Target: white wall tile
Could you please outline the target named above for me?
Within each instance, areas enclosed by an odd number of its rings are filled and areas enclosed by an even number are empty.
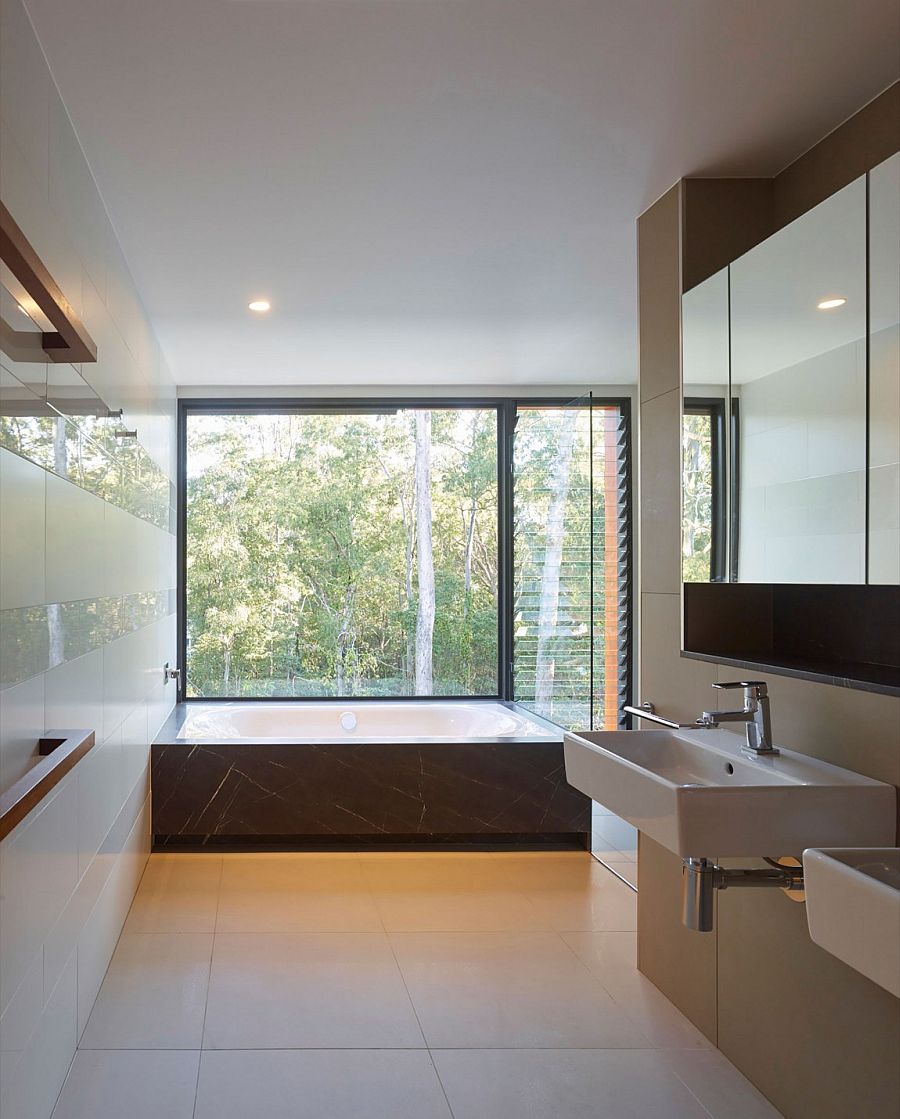
[[[67,903],[77,883],[77,794],[75,782],[71,773],[57,788],[54,794],[8,836],[0,846],[0,878],[3,890],[3,904],[0,908],[0,1007],[4,1006],[16,990],[35,954],[41,952],[43,941]]]
[[[150,805],[147,799],[141,806],[121,851],[94,908],[86,921],[78,942],[78,1037],[83,1032],[129,909],[149,852]]]
[[[45,484],[46,472],[40,467],[0,447],[0,610],[44,603]]]
[[[9,1115],[15,1119],[46,1119],[50,1116],[70,1065],[76,1042],[77,1011],[76,962],[74,952],[47,1002],[36,1030],[9,1079],[6,1103]]]
[[[0,785],[20,773],[33,757],[36,740],[48,725],[94,729],[99,743],[43,804],[0,844],[0,1016],[5,1007],[16,1017],[0,1017],[0,1071],[3,1119],[49,1119],[57,1091],[74,1050],[79,1018],[83,1025],[110,958],[150,848],[149,739],[172,705],[175,686],[161,684],[162,663],[175,661],[174,621],[166,619],[0,693]],[[49,74],[21,0],[2,0],[0,7],[0,194],[98,345],[98,362],[84,365],[82,374],[108,406],[124,408],[128,426],[137,426],[142,446],[171,479],[175,465],[175,389],[65,110]],[[166,589],[175,584],[175,547],[171,535],[0,449],[0,608]],[[44,382],[47,367],[40,363],[22,372],[26,383]]]
[[[126,794],[126,774],[122,743],[114,736],[92,751],[77,768],[78,802],[78,866],[79,878],[84,873],[97,853],[114,822]]]
[[[4,1092],[40,1020],[44,1005],[44,978],[43,959],[41,953],[35,953],[24,977],[0,1016],[0,1112],[5,1118],[6,1112],[2,1106]]]
[[[103,534],[105,503],[98,497],[62,478],[47,474],[46,548],[46,595],[49,602],[72,601],[102,596],[103,592]]]
[[[53,668],[44,674],[45,688],[45,729],[85,729],[94,730],[98,745],[103,739],[103,706],[102,651],[98,649]]]
[[[37,741],[45,731],[45,701],[44,676],[37,676],[0,692],[0,790],[7,788],[22,776],[38,760]]]
[[[125,788],[129,792],[148,768],[149,758],[148,709],[146,703],[141,703],[123,723],[123,734],[122,745]]]

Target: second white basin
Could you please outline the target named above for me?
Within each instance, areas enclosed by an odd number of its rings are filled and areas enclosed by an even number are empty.
[[[895,841],[897,792],[894,787],[787,749],[774,756],[757,757],[742,750],[742,737],[725,730],[663,730],[566,733],[565,740],[566,775],[569,783],[681,857],[777,856],[798,854],[808,847],[889,846]]]
[[[813,941],[896,996],[900,998],[900,848],[853,849],[808,850],[803,853],[803,859],[808,925]]]

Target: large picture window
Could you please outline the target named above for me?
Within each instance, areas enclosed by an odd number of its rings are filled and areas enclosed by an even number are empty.
[[[488,400],[459,402],[181,402],[181,607],[186,699],[475,696],[515,699],[564,725],[616,725],[627,687],[627,601],[627,455],[623,451],[628,414],[621,404],[559,406],[542,402]]]

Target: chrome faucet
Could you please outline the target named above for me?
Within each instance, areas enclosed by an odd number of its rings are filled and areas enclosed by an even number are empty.
[[[735,682],[713,683],[713,687],[720,690],[742,688],[744,695],[744,705],[742,709],[719,711],[704,711],[699,722],[706,727],[716,727],[723,722],[744,722],[746,726],[746,749],[758,755],[775,755],[779,753],[772,743],[770,708],[766,682],[758,681],[733,681]]]

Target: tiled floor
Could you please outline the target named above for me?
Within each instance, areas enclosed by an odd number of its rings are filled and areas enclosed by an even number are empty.
[[[635,968],[635,892],[586,853],[249,854],[153,855],[54,1114],[56,1119],[503,1119],[776,1119],[777,1113]],[[628,834],[601,817],[597,830],[627,847]]]

